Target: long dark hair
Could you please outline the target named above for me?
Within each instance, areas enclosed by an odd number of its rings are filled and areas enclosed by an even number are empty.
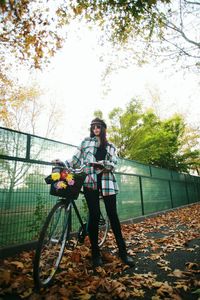
[[[100,138],[101,147],[105,148],[108,142],[106,136],[106,125],[104,121],[98,118],[96,118],[91,122],[90,131],[90,137],[94,137],[95,135],[93,130],[92,129],[92,125],[97,124],[97,125],[101,125]]]

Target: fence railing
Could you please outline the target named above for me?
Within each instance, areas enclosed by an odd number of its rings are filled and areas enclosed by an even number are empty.
[[[50,162],[52,159],[59,158],[63,160],[70,158],[76,150],[75,146],[61,142],[0,127],[0,170],[1,174],[0,181],[0,248],[4,249],[11,246],[28,243],[37,240],[39,230],[45,217],[57,198],[49,195],[49,186],[45,184],[44,177],[50,174],[51,170]],[[116,175],[120,190],[118,197],[118,209],[120,220],[125,220],[176,207],[200,201],[200,177],[187,174],[182,174],[172,171],[142,164],[135,161],[123,159],[119,159]],[[77,202],[82,214],[86,214],[86,207],[83,196],[80,196]],[[76,230],[76,219],[74,219],[73,225]]]

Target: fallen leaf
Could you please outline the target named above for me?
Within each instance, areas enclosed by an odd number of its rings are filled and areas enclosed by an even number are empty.
[[[162,286],[163,284],[163,282],[159,282],[157,281],[153,283],[152,286],[158,288]]]
[[[22,269],[24,268],[24,264],[22,262],[18,261],[12,261],[11,264],[15,265],[17,268]]]
[[[186,265],[188,269],[197,269],[195,270],[200,269],[200,264],[195,263],[191,262],[188,262],[184,265]]]
[[[183,271],[179,270],[180,269],[175,269],[173,272],[168,275],[169,276],[174,276],[178,278],[181,278],[186,277],[186,276]]]
[[[157,296],[152,296],[151,300],[160,300],[161,299],[160,296],[156,295]]]
[[[9,284],[11,280],[11,272],[10,270],[0,269],[0,284],[6,283],[4,284]]]
[[[20,293],[20,297],[23,298],[21,299],[26,298],[31,295],[33,291],[32,288],[30,288],[26,290],[21,294]]]
[[[79,263],[81,259],[81,254],[79,250],[77,249],[75,249],[72,253],[71,257],[71,261],[75,263]]]
[[[40,290],[40,295],[33,293],[32,263],[34,251],[24,252],[14,257],[1,260],[1,273],[0,278],[3,278],[3,283],[0,288],[0,293],[21,295],[27,299],[34,300],[56,300],[81,299],[86,300],[94,298],[98,300],[123,299],[148,298],[148,289],[153,294],[151,300],[171,299],[176,300],[180,300],[180,295],[184,292],[188,300],[193,290],[196,296],[199,292],[200,282],[195,276],[199,271],[199,265],[194,262],[189,262],[185,264],[185,268],[176,269],[172,271],[169,267],[169,262],[164,259],[169,253],[174,252],[175,255],[178,248],[187,251],[191,251],[195,250],[194,255],[199,251],[199,246],[195,244],[192,248],[188,248],[189,241],[199,238],[199,232],[200,226],[199,222],[200,208],[199,204],[174,210],[153,218],[147,218],[143,221],[139,223],[122,225],[122,230],[125,235],[128,253],[134,256],[137,254],[135,273],[128,270],[128,266],[124,265],[118,257],[116,243],[114,237],[110,232],[102,250],[102,254],[105,264],[94,271],[90,262],[91,251],[86,239],[85,244],[66,248],[57,274],[53,283],[50,288]],[[149,263],[158,264],[159,268],[166,271],[170,277],[170,282],[156,281],[157,275],[151,272],[145,271],[144,266],[149,270]],[[152,233],[152,231],[165,235],[164,239],[152,238],[146,233]],[[140,264],[143,272],[139,273],[140,269]],[[111,248],[112,254],[107,250]],[[174,263],[170,260],[171,266]]]
[[[177,289],[183,289],[185,292],[189,290],[190,289],[188,285],[188,282],[181,281],[183,282],[175,282],[176,288]]]

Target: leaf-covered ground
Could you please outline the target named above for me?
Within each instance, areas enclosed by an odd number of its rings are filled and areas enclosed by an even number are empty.
[[[32,262],[34,251],[24,252],[15,257],[5,259],[1,261],[0,274],[0,299],[24,299],[37,300],[41,299],[54,300],[81,299],[85,300],[108,299],[143,299],[148,300],[173,299],[177,300],[186,299],[200,299],[200,204],[195,204],[149,218],[145,218],[141,221],[133,224],[122,225],[123,233],[126,240],[128,251],[135,259],[135,267],[131,268],[122,264],[117,255],[115,243],[112,234],[110,233],[102,251],[102,255],[104,260],[104,266],[93,270],[91,266],[89,244],[88,240],[83,245],[72,251],[66,250],[59,271],[56,276],[52,286],[37,293],[34,289],[32,275]]]

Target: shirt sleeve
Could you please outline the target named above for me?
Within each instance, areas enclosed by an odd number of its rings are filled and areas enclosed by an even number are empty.
[[[110,150],[108,156],[109,156],[108,160],[103,160],[102,163],[104,167],[107,171],[114,171],[116,166],[117,166],[118,158],[116,151],[116,148],[112,145],[110,148]]]

